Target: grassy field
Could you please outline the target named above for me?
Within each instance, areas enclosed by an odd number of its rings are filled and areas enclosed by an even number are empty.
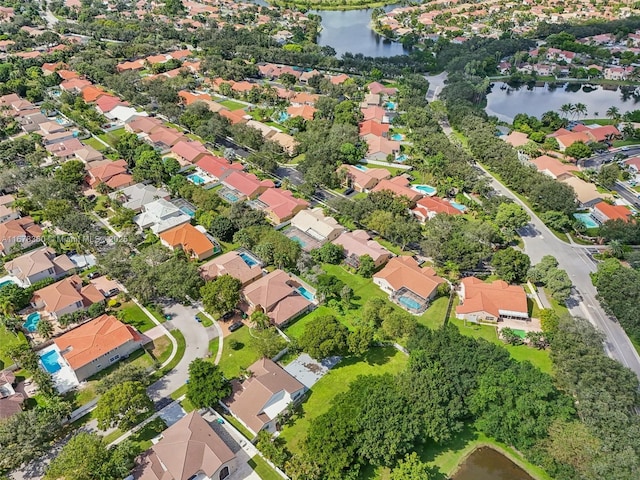
[[[168,427],[161,418],[157,417],[146,425],[140,430],[134,434],[131,435],[130,440],[138,447],[141,452],[149,449],[152,445],[152,439],[156,437]]]
[[[239,376],[242,368],[246,368],[260,358],[260,354],[252,347],[251,340],[250,329],[245,326],[225,337],[221,359],[219,366],[226,378],[231,379]],[[233,339],[240,345],[237,350],[232,349],[230,344]]]
[[[98,136],[102,140],[114,148],[120,138],[125,132],[125,128],[120,128],[110,132],[106,132]]]
[[[3,353],[3,349],[1,347],[3,347],[24,339],[24,336],[18,337],[12,333],[8,331],[4,325],[0,325],[0,370],[4,369],[6,367],[13,365],[13,360],[8,356]]]
[[[312,387],[307,397],[301,406],[301,415],[295,415],[293,424],[286,426],[280,434],[294,454],[300,453],[300,444],[304,439],[312,420],[329,410],[331,401],[338,393],[345,392],[351,383],[360,375],[379,375],[387,373],[396,374],[403,370],[408,360],[407,356],[391,347],[373,348],[363,357],[354,357],[345,359],[332,369]]]
[[[102,143],[96,139],[92,137],[85,140],[82,140],[83,143],[94,148],[95,149],[101,152],[105,150],[106,150],[107,147]]]
[[[248,463],[254,470],[259,476],[262,480],[280,480],[283,478],[270,466],[269,466],[263,458],[257,455],[250,459]]]
[[[227,108],[232,111],[246,108],[247,107],[245,104],[231,100],[226,100],[219,102],[219,103]]]
[[[549,350],[541,350],[525,345],[514,346],[508,345],[498,338],[496,327],[485,325],[479,325],[468,323],[465,326],[463,320],[454,319],[449,321],[458,327],[462,334],[476,338],[482,338],[488,341],[505,347],[513,358],[518,361],[522,361],[527,360],[544,372],[553,374],[553,366],[549,354]]]
[[[144,333],[145,332],[156,326],[156,324],[143,312],[141,308],[132,301],[122,304],[117,310],[122,312],[124,316],[122,320],[126,323],[134,327],[139,331]]]

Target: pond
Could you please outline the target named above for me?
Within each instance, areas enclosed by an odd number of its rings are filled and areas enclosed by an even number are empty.
[[[634,88],[613,86],[606,88],[600,85],[574,83],[556,84],[545,84],[533,86],[523,85],[516,87],[498,81],[491,88],[487,98],[487,105],[486,110],[489,115],[494,115],[503,121],[512,122],[516,114],[525,113],[539,117],[545,112],[552,110],[558,112],[562,104],[571,103],[582,103],[586,105],[588,110],[587,118],[604,117],[608,107],[616,106],[622,113],[640,108],[640,96],[634,94]]]
[[[452,477],[453,480],[534,480],[530,475],[501,453],[489,447],[482,447],[473,451],[461,465],[456,473]]]

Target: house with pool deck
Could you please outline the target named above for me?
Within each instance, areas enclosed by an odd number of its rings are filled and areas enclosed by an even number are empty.
[[[529,320],[527,297],[523,287],[516,285],[511,285],[501,280],[497,280],[491,283],[486,283],[475,277],[466,277],[460,281],[458,292],[461,304],[456,307],[456,318],[474,322],[484,321],[495,322],[506,319]]]

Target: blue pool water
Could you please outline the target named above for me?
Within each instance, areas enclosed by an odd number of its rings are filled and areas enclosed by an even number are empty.
[[[297,236],[294,235],[289,238],[294,241],[300,245],[301,247],[305,247],[306,245],[306,243],[301,239]]]
[[[7,280],[0,282],[0,289],[6,286],[15,283],[11,280]]]
[[[406,154],[401,154],[396,158],[396,162],[401,163],[402,163],[408,159],[406,158],[408,158]]]
[[[576,219],[580,221],[588,228],[598,228],[599,226],[597,222],[587,213],[574,213],[573,215]]]
[[[297,291],[306,299],[310,301],[313,301],[315,298],[315,296],[309,291],[305,288],[301,286],[297,288]]]
[[[59,125],[63,125],[66,124],[66,120],[62,118],[58,117],[57,116],[56,121]]]
[[[389,110],[395,110],[396,106],[394,102],[387,102],[385,105],[385,107]]]
[[[421,193],[428,195],[433,195],[437,192],[436,188],[429,185],[415,185],[411,188],[418,191]]]
[[[29,315],[26,320],[23,326],[26,329],[30,332],[35,332],[37,329],[38,324],[40,320],[40,315],[38,312],[34,312]]]
[[[392,134],[390,138],[395,141],[400,141],[404,139],[404,135],[397,133],[393,134]]]
[[[238,202],[239,198],[234,194],[230,192],[225,192],[221,194],[224,199],[232,203],[234,203]]]
[[[466,209],[466,206],[463,205],[454,201],[450,201],[451,206],[452,206],[458,210],[463,211],[467,210]]]
[[[361,165],[357,164],[359,165],[354,165],[355,167],[356,168],[362,171],[367,171],[368,169],[368,168],[362,165]]]
[[[184,206],[179,208],[181,209],[180,210],[187,215],[191,217],[193,217],[195,216],[195,212],[189,208]]]
[[[416,310],[420,308],[422,306],[417,301],[412,298],[403,296],[400,296],[398,300],[400,304],[408,308],[414,309]]]
[[[257,265],[258,263],[256,260],[246,253],[242,252],[244,253],[240,253],[240,256],[246,264],[250,267]]]
[[[289,114],[285,112],[281,112],[279,116],[279,121],[280,123],[284,122],[289,119],[290,115]]]
[[[51,374],[58,372],[61,368],[60,363],[59,365],[60,357],[58,351],[52,350],[40,356],[40,360],[46,371]]]
[[[195,173],[187,176],[187,180],[188,179],[193,183],[196,185],[202,185],[205,183],[205,179],[203,178],[199,175]]]

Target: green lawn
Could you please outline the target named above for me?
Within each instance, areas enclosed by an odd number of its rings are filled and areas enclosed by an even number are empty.
[[[102,143],[98,140],[92,137],[85,140],[82,140],[83,143],[94,148],[95,149],[101,152],[105,150],[106,150],[107,147]]]
[[[135,327],[139,332],[146,332],[157,325],[144,313],[140,307],[132,301],[121,304],[123,305],[116,310],[123,312],[123,316],[122,320],[126,323]]]
[[[200,319],[200,323],[201,323],[203,327],[209,327],[213,325],[213,323],[211,319],[207,316],[201,313],[199,313],[195,316]]]
[[[219,365],[226,378],[231,379],[239,376],[242,368],[246,368],[260,358],[260,354],[252,347],[251,340],[250,330],[246,325],[226,337],[225,336],[221,360]],[[241,347],[237,350],[233,350],[230,345],[231,339],[237,341]]]
[[[339,393],[347,391],[349,384],[361,375],[379,375],[387,373],[396,374],[402,371],[405,367],[408,359],[406,355],[391,347],[373,348],[363,357],[354,357],[346,358],[330,371],[312,387],[306,398],[300,407],[301,413],[294,415],[294,423],[285,427],[281,433],[281,437],[287,442],[288,446],[294,454],[300,454],[300,443],[304,440],[311,421],[329,410],[333,398]]]
[[[152,374],[150,379],[151,383],[155,382],[174,368],[181,360],[184,355],[186,348],[186,342],[184,337],[182,333],[177,329],[175,329],[170,331],[170,332],[177,341],[177,349],[176,354],[172,360],[166,366]]]
[[[106,132],[98,136],[102,140],[114,148],[120,138],[125,132],[125,128],[120,128],[110,132]]]
[[[19,341],[27,342],[23,334],[17,336],[7,330],[5,326],[0,324],[0,370],[5,368],[14,364],[13,360],[9,356],[4,354],[2,347],[12,344]]]
[[[613,147],[634,146],[639,144],[640,143],[636,140],[614,140],[613,143]]]
[[[161,418],[157,417],[146,425],[140,430],[134,434],[132,434],[129,438],[139,449],[141,452],[149,449],[152,445],[151,440],[156,437],[168,427]]]
[[[232,100],[226,100],[219,102],[219,103],[227,108],[232,111],[246,108],[247,107],[245,104]]]
[[[434,300],[424,314],[416,318],[419,324],[432,329],[436,329],[443,325],[449,301],[449,297],[441,297]]]
[[[248,461],[248,463],[258,475],[262,480],[282,480],[282,477],[270,466],[266,462],[263,458],[257,455]]]
[[[498,338],[496,327],[485,325],[479,325],[468,323],[465,326],[463,320],[453,319],[450,322],[458,327],[461,333],[476,338],[482,338],[488,341],[505,347],[509,352],[512,358],[518,361],[522,361],[527,360],[544,372],[553,374],[553,367],[549,350],[541,350],[525,345],[514,346],[508,345]]]
[[[248,439],[251,440],[254,438],[254,435],[235,418],[231,415],[223,412],[219,412],[225,419],[225,420],[235,427],[238,431]]]

